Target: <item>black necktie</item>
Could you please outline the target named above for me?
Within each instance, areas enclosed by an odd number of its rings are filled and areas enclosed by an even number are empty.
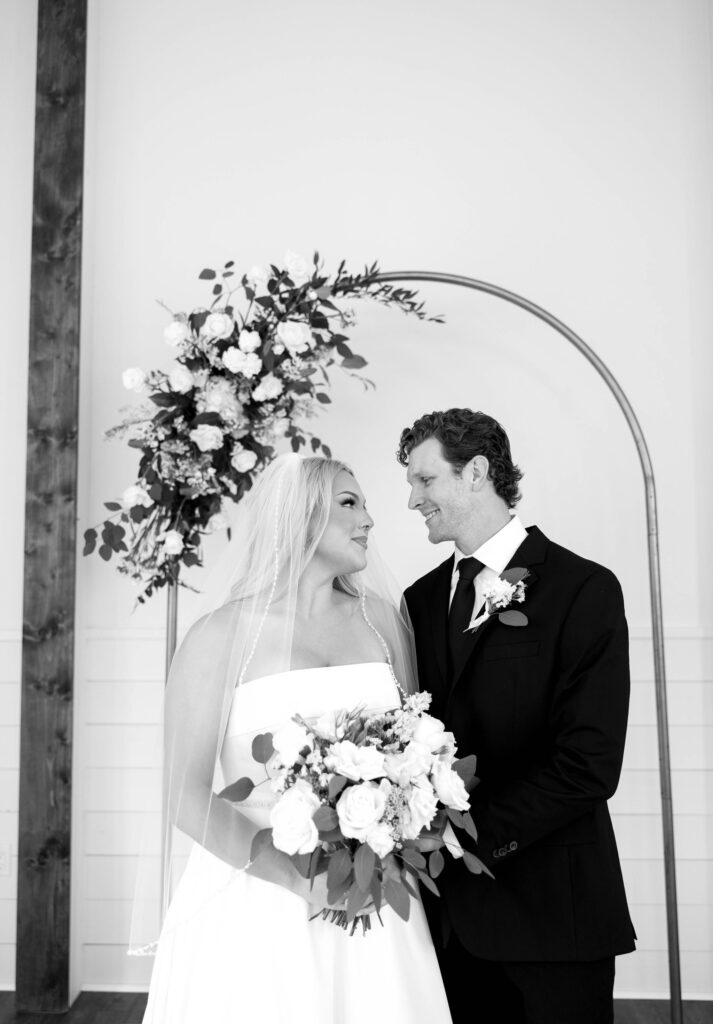
[[[475,597],[474,579],[485,565],[474,557],[460,559],[458,566],[459,577],[452,600],[449,613],[448,626],[451,672],[452,679],[462,666],[465,655],[470,648],[468,635],[464,633],[471,619]]]

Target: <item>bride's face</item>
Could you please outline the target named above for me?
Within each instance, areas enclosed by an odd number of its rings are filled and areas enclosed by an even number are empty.
[[[315,558],[321,561],[333,576],[356,572],[365,568],[367,561],[367,544],[368,532],[373,525],[373,520],[367,511],[364,496],[355,478],[345,471],[340,471],[334,480],[330,513],[328,521],[315,553]]]

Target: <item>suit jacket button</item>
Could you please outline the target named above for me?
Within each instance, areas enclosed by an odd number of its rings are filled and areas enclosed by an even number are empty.
[[[518,849],[518,843],[515,841],[511,841],[509,845],[509,849],[510,851],[514,851]]]
[[[498,850],[494,850],[492,851],[492,855],[495,859],[496,858],[500,857],[501,853],[502,852]]]

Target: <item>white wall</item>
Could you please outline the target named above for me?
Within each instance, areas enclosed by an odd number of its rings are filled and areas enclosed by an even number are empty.
[[[234,258],[240,268],[319,248],[333,269],[343,256],[355,267],[377,258],[385,269],[428,269],[466,274],[503,285],[546,307],[581,334],[611,368],[630,398],[648,439],[658,479],[685,993],[713,997],[713,639],[706,512],[713,497],[708,455],[712,415],[706,385],[711,376],[712,168],[710,7],[704,0],[606,0],[598,4],[526,0],[337,4],[321,0],[245,5],[223,0],[125,0],[120,4],[90,2],[83,338],[81,529],[100,521],[102,505],[133,481],[136,459],[129,449],[100,439],[127,400],[119,379],[126,365],[167,365],[158,297],[177,309],[207,303],[208,291],[196,280],[200,268]],[[407,512],[404,473],[392,458],[400,429],[422,412],[459,403],[485,409],[504,422],[525,475],[522,515],[561,542],[612,567],[622,579],[632,628],[633,700],[625,772],[613,808],[640,951],[618,961],[618,994],[662,995],[666,990],[666,939],[642,480],[635,449],[616,404],[589,366],[557,334],[513,307],[457,289],[422,287],[430,309],[447,314],[448,326],[423,325],[385,309],[361,306],[353,343],[369,360],[377,391],[365,394],[348,379],[335,382],[334,404],[318,425],[323,438],[355,467],[377,521],[377,536],[404,585],[446,554],[428,547],[420,520]],[[97,558],[80,562],[80,644],[75,758],[76,970],[84,988],[145,984],[147,964],[124,957],[130,873],[140,819],[158,782],[153,753],[160,715],[163,600],[132,613],[133,591]],[[22,407],[15,388],[2,381],[16,415]],[[196,605],[188,595],[180,606],[184,626]],[[17,592],[6,583],[10,630]]]

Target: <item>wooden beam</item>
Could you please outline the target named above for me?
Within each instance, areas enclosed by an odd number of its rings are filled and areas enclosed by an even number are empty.
[[[25,538],[17,931],[16,1010],[37,1013],[65,1011],[69,1007],[71,776],[73,689],[75,566],[81,243],[83,180],[86,25],[86,0],[39,0],[30,325]]]

